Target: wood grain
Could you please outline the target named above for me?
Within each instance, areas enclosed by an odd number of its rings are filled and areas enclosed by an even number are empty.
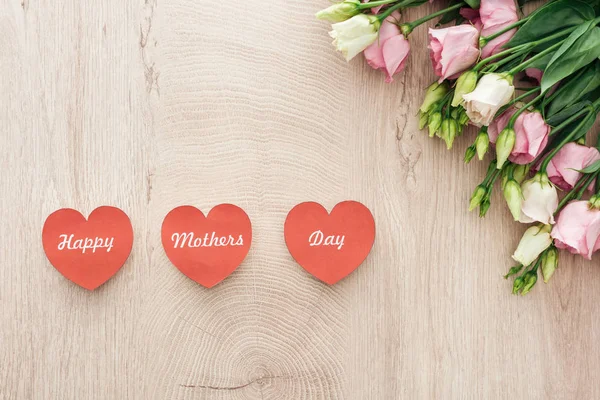
[[[418,131],[415,117],[423,89],[433,80],[426,52],[426,31],[420,28],[412,37],[413,52],[405,73],[389,86],[359,58],[348,64],[331,48],[327,24],[314,20],[313,13],[328,4],[320,0],[297,2],[217,2],[182,0],[98,1],[0,0],[0,112],[2,177],[0,181],[0,399],[411,399],[600,398],[600,357],[599,326],[600,274],[596,263],[565,255],[551,285],[541,285],[527,298],[510,296],[510,284],[502,279],[523,228],[512,223],[499,197],[485,222],[465,210],[469,194],[484,173],[485,165],[463,166],[461,151],[447,152],[443,144]],[[346,198],[360,201],[372,208],[377,224],[377,242],[365,265],[333,288],[314,280],[294,263],[283,242],[283,222],[288,211],[300,201],[315,200],[330,208]],[[86,214],[104,204],[121,207],[130,215],[136,236],[133,253],[123,269],[108,283],[91,293],[66,281],[45,259],[39,237],[45,216],[62,207],[74,207]],[[205,210],[225,201],[242,206],[253,220],[254,241],[248,258],[230,278],[209,291],[186,278],[169,263],[160,244],[160,225],[168,210],[189,203]],[[473,134],[461,138],[455,147],[465,148]],[[407,19],[423,15],[424,9],[409,11]]]

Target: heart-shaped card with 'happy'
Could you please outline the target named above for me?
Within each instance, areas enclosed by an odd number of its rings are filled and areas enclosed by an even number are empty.
[[[94,290],[113,276],[123,265],[129,256],[133,243],[133,231],[131,223],[127,215],[121,210],[114,207],[104,206],[96,209],[90,214],[87,220],[80,212],[73,209],[61,209],[51,214],[45,221],[42,232],[43,247],[47,257],[53,266],[68,279],[85,289]]]
[[[210,288],[219,283],[227,277],[243,262],[249,251],[252,239],[252,231],[251,222],[247,214],[239,207],[229,204],[222,204],[213,208],[206,217],[199,209],[192,206],[185,206],[177,207],[167,214],[163,222],[161,232],[162,243],[169,260],[186,276],[205,287]]]
[[[325,283],[333,285],[354,271],[366,258],[370,252],[375,238],[375,223],[372,215],[368,208],[362,204],[354,201],[345,201],[336,205],[330,213],[320,204],[312,202],[301,203],[292,209],[287,216],[284,227],[284,233],[286,244],[293,258],[308,272]]]

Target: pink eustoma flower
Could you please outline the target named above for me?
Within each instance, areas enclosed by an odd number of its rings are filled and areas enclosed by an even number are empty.
[[[547,125],[542,116],[539,112],[533,112],[525,111],[517,117],[514,127],[516,138],[515,144],[509,158],[512,163],[524,165],[530,163],[539,156],[546,146],[551,128]],[[491,123],[488,128],[488,135],[491,143],[495,143],[499,135],[507,126],[509,121],[517,111],[515,107],[511,107]]]
[[[574,254],[579,254],[590,260],[594,252],[600,249],[600,210],[591,208],[589,202],[585,201],[576,201],[567,205],[560,213],[556,224],[550,234],[554,238],[556,247],[567,250]]]
[[[473,26],[466,24],[441,29],[429,29],[430,46],[429,44],[430,55],[436,75],[440,78],[440,83],[447,79],[452,79],[457,77],[461,73],[473,65],[479,57],[479,51],[478,47],[479,37],[479,31]]]
[[[516,135],[516,142],[509,158],[511,162],[522,165],[530,163],[541,154],[548,142],[548,138],[551,128],[544,120],[540,112],[530,112],[526,111],[517,118],[514,127]]]
[[[583,174],[577,171],[584,169],[600,159],[600,152],[595,148],[589,147],[575,143],[567,143],[550,161],[547,168],[547,172],[550,179],[556,186],[563,190],[571,190]]]
[[[483,26],[481,34],[484,37],[489,36],[515,23],[519,20],[514,0],[481,0],[480,11],[480,16]],[[482,58],[487,58],[501,51],[504,45],[513,37],[516,32],[516,28],[508,31],[496,38],[490,41],[482,50]]]
[[[467,8],[461,8],[459,12],[461,16],[467,20],[466,24],[467,23],[469,23],[475,27],[478,31],[482,30],[483,26],[478,10],[477,10],[465,7]]]
[[[372,68],[383,70],[386,75],[386,82],[391,83],[394,75],[400,72],[404,69],[410,50],[410,45],[408,41],[401,32],[395,22],[397,21],[400,16],[398,12],[394,12],[391,16],[386,19],[382,24],[379,31],[379,36],[377,40],[364,50],[364,55],[368,63]]]

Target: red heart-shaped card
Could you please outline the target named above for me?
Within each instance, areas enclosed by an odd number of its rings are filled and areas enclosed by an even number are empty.
[[[192,206],[182,206],[174,209],[168,213],[163,222],[161,231],[162,243],[169,260],[184,274],[201,285],[208,288],[212,287],[226,278],[243,262],[249,251],[252,239],[252,229],[249,217],[241,208],[230,204],[222,204],[213,208],[206,217],[199,209]]]
[[[364,261],[371,250],[375,237],[375,225],[373,217],[369,209],[360,203],[353,201],[345,201],[336,205],[330,214],[322,205],[312,202],[301,203],[293,208],[287,216],[284,227],[285,241],[292,256],[306,271],[322,281],[331,285],[336,283],[351,273]]]
[[[133,231],[131,223],[127,215],[121,210],[114,207],[104,206],[96,209],[90,214],[87,220],[81,213],[73,209],[61,209],[51,214],[45,221],[42,232],[42,240],[45,253],[52,265],[65,277],[80,286],[89,290],[94,290],[108,280],[123,266],[131,251],[133,243]]]

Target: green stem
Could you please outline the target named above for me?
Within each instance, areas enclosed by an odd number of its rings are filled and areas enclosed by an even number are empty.
[[[508,181],[514,180],[514,164],[510,163],[505,167],[507,172]]]
[[[377,0],[379,1],[375,1],[367,3],[362,3],[357,7],[360,9],[367,9],[389,4],[397,1],[399,0]]]
[[[585,113],[591,111],[588,109],[583,109],[566,120],[560,124],[556,127],[552,129],[549,135],[551,137],[564,129],[579,118]],[[536,166],[545,156],[542,152],[531,164]]]
[[[505,50],[501,52],[486,58],[480,61],[473,69],[476,73],[484,66],[490,62],[499,59],[503,58],[514,53],[521,54],[525,51],[527,51],[535,46],[530,43],[525,43],[514,48]]]
[[[561,131],[573,122],[585,114],[590,112],[592,111],[588,108],[584,108],[575,114],[564,121],[556,127],[551,130],[550,135],[551,137]]]
[[[551,160],[566,144],[571,142],[573,138],[574,138],[579,134],[579,130],[587,123],[587,120],[594,111],[587,109],[586,111],[589,113],[587,117],[582,120],[577,126],[577,127],[570,132],[548,155],[542,162],[539,169],[539,172],[545,173],[548,165]]]
[[[395,11],[408,5],[413,1],[410,0],[406,0],[398,3],[388,8],[381,14],[376,17],[382,22],[388,17]]]
[[[555,213],[555,215],[559,214],[562,209],[573,199],[579,199],[584,195],[585,191],[596,178],[600,176],[598,172],[589,175],[588,177],[584,177],[579,180],[575,185],[571,191],[565,196],[559,204]]]
[[[591,184],[593,183],[596,178],[598,174],[599,173],[594,173],[589,176],[580,189],[577,193],[576,198],[578,200],[580,200],[588,189]]]
[[[489,186],[490,181],[497,170],[497,161],[493,160],[490,164],[484,180],[481,185],[486,187],[490,187]]]
[[[516,22],[491,35],[485,37],[481,37],[480,40],[480,47],[483,47],[492,40],[511,30],[520,26],[527,22],[529,20],[529,16]]]
[[[540,87],[535,87],[527,92],[522,94],[509,102],[509,103],[500,109],[497,114],[495,118],[499,117],[502,114],[509,108],[513,105],[522,100],[532,95],[541,89]]]
[[[523,56],[518,52],[505,58],[501,60],[500,60],[496,63],[491,64],[485,67],[482,71],[483,73],[492,72],[496,71],[496,70],[504,65],[509,63],[514,60],[519,58]]]
[[[539,45],[562,37],[568,35],[574,31],[578,27],[576,26],[574,27],[568,28],[562,31],[530,43],[526,43],[518,46],[514,48],[505,50],[499,53],[482,60],[474,67],[474,70],[477,71],[484,65],[494,60],[502,58],[511,54],[517,51],[522,54],[533,49]]]
[[[411,22],[406,23],[401,26],[405,27],[402,30],[406,37],[417,27],[422,24],[429,21],[450,11],[466,6],[466,2],[461,2],[445,9],[436,12],[424,17]]]
[[[543,255],[544,255],[546,251],[543,253],[542,252],[542,257],[539,257],[537,261],[534,265],[533,268],[530,269],[530,272],[537,274],[538,270],[543,258]]]
[[[530,65],[536,61],[542,58],[558,49],[564,43],[561,41],[551,46],[522,63],[518,65],[512,69],[508,72],[510,75],[514,75],[519,72],[525,69]]]
[[[502,173],[502,169],[496,169],[496,171],[494,171],[492,178],[489,183],[488,185],[488,189],[494,186],[495,183],[501,174]]]
[[[550,104],[555,98],[560,96],[561,95],[570,88],[573,83],[578,82],[580,77],[586,72],[586,68],[583,68],[571,79],[565,84],[561,84],[559,88],[550,95],[547,98],[545,102],[546,105]],[[576,103],[575,101],[572,103]]]
[[[442,112],[446,104],[448,104],[448,102],[451,102],[453,97],[453,92],[451,91],[449,91],[438,103],[435,110],[437,112]]]
[[[534,105],[539,101],[543,99],[544,95],[545,94],[541,94],[535,98],[528,103],[517,111],[511,118],[507,126],[509,128],[513,128],[516,121],[518,117],[530,107]]]

